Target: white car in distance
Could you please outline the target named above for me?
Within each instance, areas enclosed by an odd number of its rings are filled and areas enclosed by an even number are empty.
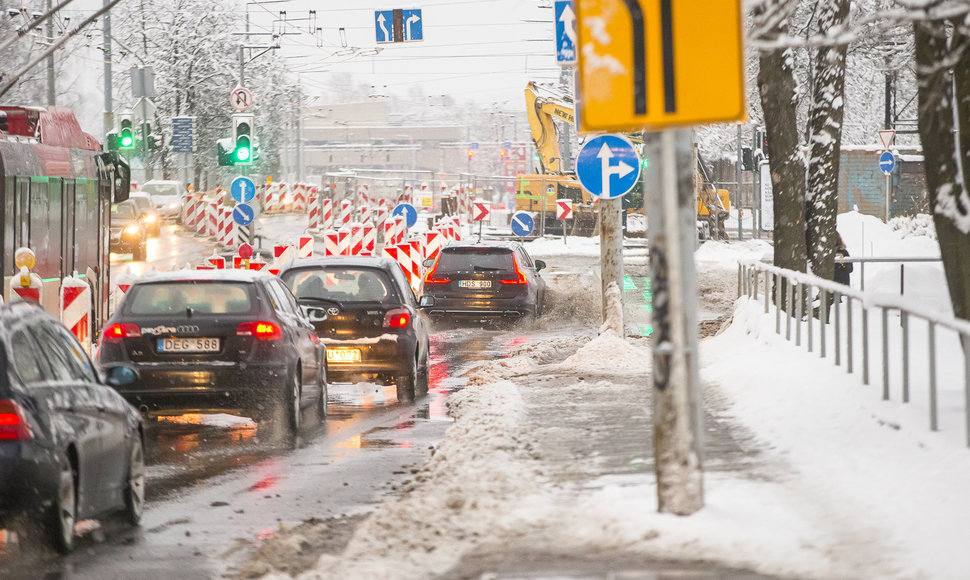
[[[151,180],[141,185],[140,191],[149,194],[158,213],[163,218],[180,222],[181,210],[187,190],[183,182],[172,180]]]

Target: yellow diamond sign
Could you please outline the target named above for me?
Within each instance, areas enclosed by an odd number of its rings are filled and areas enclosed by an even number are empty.
[[[745,117],[744,94],[744,66],[742,42],[742,9],[740,0],[575,0],[579,51],[578,65],[579,127],[581,131],[634,131],[642,129],[741,120]]]

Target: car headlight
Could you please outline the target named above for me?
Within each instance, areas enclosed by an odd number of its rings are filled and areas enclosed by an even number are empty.
[[[157,216],[153,214],[146,214],[144,219],[146,223],[153,223],[157,220]]]
[[[166,206],[170,209],[176,209],[177,207],[177,203],[175,202],[171,202]]]
[[[137,235],[140,231],[140,227],[136,224],[127,224],[123,229],[123,234],[133,235]]]

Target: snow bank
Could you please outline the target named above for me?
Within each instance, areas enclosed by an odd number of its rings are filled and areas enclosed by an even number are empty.
[[[525,409],[516,384],[503,380],[492,382],[488,372],[474,371],[468,386],[448,399],[448,407],[455,421],[429,461],[416,476],[414,484],[400,498],[386,503],[358,528],[342,556],[322,556],[315,569],[302,578],[369,578],[422,579],[443,573],[455,565],[463,555],[494,535],[507,536],[530,527],[549,500],[550,495],[544,494],[539,477],[524,461],[531,449],[530,439],[524,429]]]
[[[611,331],[607,331],[594,338],[561,363],[550,368],[550,371],[574,374],[609,374],[613,375],[642,374],[650,371],[652,360],[652,355],[650,349],[632,345],[616,333]]]

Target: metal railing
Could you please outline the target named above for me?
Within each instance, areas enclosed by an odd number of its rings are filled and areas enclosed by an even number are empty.
[[[891,400],[890,360],[899,360],[901,367],[901,399],[903,403],[911,403],[911,339],[916,331],[912,320],[924,321],[926,326],[927,367],[926,371],[929,423],[931,431],[940,431],[940,405],[938,347],[941,343],[938,339],[941,330],[952,332],[951,339],[958,339],[957,352],[962,353],[963,381],[963,416],[966,446],[970,446],[970,322],[935,312],[918,309],[898,297],[867,293],[809,274],[784,269],[753,260],[741,260],[738,266],[738,295],[764,301],[764,314],[775,311],[775,332],[812,353],[817,347],[820,358],[833,358],[835,366],[843,366],[849,374],[858,373],[857,363],[861,363],[862,382],[870,385],[870,367],[874,360],[870,337],[870,315],[877,312],[881,319],[881,336],[876,348],[881,348],[882,399]],[[899,324],[890,324],[890,313],[899,317]],[[846,299],[843,312],[842,298]],[[805,341],[802,331],[805,326]]]
[[[905,290],[905,263],[942,262],[942,257],[842,257],[836,256],[835,263],[856,263],[860,264],[860,276],[861,290],[865,290],[865,265],[868,263],[899,263],[900,295],[904,294]]]

